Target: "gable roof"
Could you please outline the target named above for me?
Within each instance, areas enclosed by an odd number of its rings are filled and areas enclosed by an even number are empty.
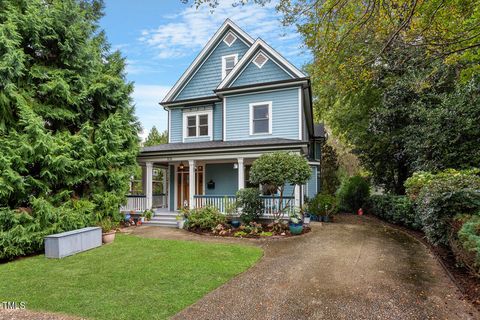
[[[290,74],[294,78],[304,78],[307,76],[287,60],[271,47],[264,41],[262,39],[258,38],[240,60],[223,80],[219,85],[216,90],[220,90],[229,86],[245,68],[251,61],[254,58],[257,51],[262,50],[266,54],[281,63],[286,72]]]
[[[183,87],[199,66],[204,60],[211,50],[218,42],[222,40],[221,36],[222,37],[227,29],[231,29],[241,36],[246,43],[251,46],[254,42],[253,38],[252,38],[245,32],[239,27],[229,19],[227,19],[208,42],[202,50],[197,56],[180,78],[175,84],[169,91],[162,101],[162,103],[168,102],[172,100],[175,96]]]

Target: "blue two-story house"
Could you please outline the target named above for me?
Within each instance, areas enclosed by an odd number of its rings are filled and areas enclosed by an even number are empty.
[[[184,207],[191,208],[208,205],[214,205],[223,210],[228,202],[234,201],[236,191],[249,185],[249,171],[253,162],[262,154],[279,150],[301,153],[308,159],[313,173],[306,186],[290,187],[292,199],[299,206],[304,196],[313,197],[319,190],[320,147],[324,137],[323,126],[314,124],[310,82],[307,76],[261,39],[254,39],[231,21],[227,19],[160,103],[168,113],[169,144],[143,147],[137,161],[144,167],[143,174],[145,196],[129,197],[125,210],[142,210],[153,207],[157,217],[152,220],[159,224],[175,224],[174,212]],[[162,170],[163,193],[153,194],[152,182],[158,171]],[[270,195],[265,194],[266,215],[276,206]]]

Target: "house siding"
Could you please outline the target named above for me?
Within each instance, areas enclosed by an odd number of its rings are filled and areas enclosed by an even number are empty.
[[[171,125],[169,134],[170,136],[170,142],[173,143],[178,142],[182,142],[183,133],[182,122],[183,122],[182,117],[182,110],[180,109],[172,109],[170,112],[171,119],[170,120]]]
[[[223,104],[220,102],[215,104],[213,111],[213,140],[223,140],[223,128],[222,130],[223,124]]]
[[[271,58],[260,68],[251,61],[245,69],[241,73],[238,77],[232,84],[230,87],[233,87],[247,85],[261,83],[291,79],[292,77],[288,74],[276,64]]]
[[[299,134],[298,105],[299,101],[298,97],[299,91],[297,87],[280,90],[232,96],[226,97],[226,140],[244,140],[255,139],[274,138],[299,139]],[[250,135],[250,120],[249,103],[272,101],[272,134],[266,134]]]
[[[213,90],[219,85],[222,80],[222,56],[234,54],[238,54],[238,62],[249,48],[240,38],[238,38],[230,47],[221,40],[221,41],[208,58],[193,76],[187,84],[176,97],[175,100],[181,100],[214,95]]]
[[[306,194],[309,199],[312,199],[316,195],[318,191],[317,184],[317,166],[311,166],[312,172],[312,174],[310,178],[307,183],[307,187]]]
[[[238,187],[238,174],[237,169],[234,169],[232,163],[221,163],[217,164],[205,164],[205,187],[211,179],[215,184],[215,188],[211,189],[205,188],[205,195],[235,195],[237,191]]]

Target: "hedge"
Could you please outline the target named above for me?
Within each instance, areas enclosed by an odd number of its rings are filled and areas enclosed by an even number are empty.
[[[405,226],[412,229],[417,230],[421,228],[419,219],[415,212],[413,203],[407,196],[400,196],[385,194],[387,195],[372,195],[369,200],[369,208],[371,213],[389,222],[396,224]]]

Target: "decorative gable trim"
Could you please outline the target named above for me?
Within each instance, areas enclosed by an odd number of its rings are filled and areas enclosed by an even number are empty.
[[[224,38],[223,37],[223,41],[227,46],[232,47],[230,46],[234,44],[233,43],[237,40],[237,38],[232,32],[228,32]]]
[[[216,90],[222,89],[226,87],[233,82],[249,63],[254,53],[259,49],[263,50],[265,54],[271,56],[275,62],[275,60],[279,61],[282,65],[278,64],[282,69],[294,78],[304,78],[307,76],[292,64],[266,43],[261,39],[257,39],[255,42],[240,60],[232,70],[219,85]]]
[[[208,42],[192,63],[182,75],[180,78],[170,90],[161,102],[164,103],[170,101],[184,86],[189,79],[197,69],[206,59],[211,52],[211,50],[214,46],[218,45],[220,38],[228,28],[229,28],[236,32],[241,38],[245,39],[247,45],[251,45],[255,42],[250,36],[229,19],[227,19],[214,35]]]
[[[259,54],[258,52],[257,54],[253,60],[253,62],[257,67],[261,69],[263,66],[269,59],[263,52],[263,51],[260,50]]]

